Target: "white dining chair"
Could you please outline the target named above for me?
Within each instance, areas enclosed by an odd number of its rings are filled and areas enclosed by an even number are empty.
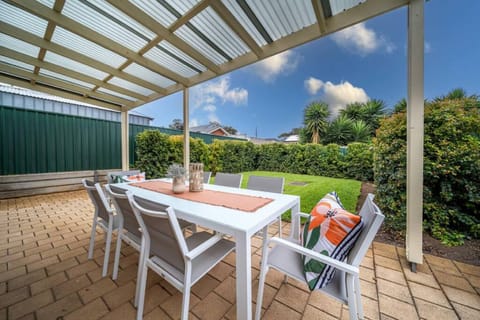
[[[149,269],[154,271],[176,288],[183,293],[181,319],[188,320],[190,296],[191,287],[197,282],[226,256],[233,251],[235,244],[231,241],[224,239],[221,234],[211,234],[207,232],[197,232],[185,239],[177,218],[174,209],[133,195],[130,191],[126,193],[142,230],[141,250],[139,268],[141,268],[141,279],[137,283],[139,295],[137,311],[137,320],[142,319],[145,296],[147,274]]]
[[[283,193],[284,183],[284,177],[270,177],[251,175],[247,183],[247,189],[277,193]],[[282,237],[282,218],[280,215],[278,219],[279,225],[279,237]],[[264,235],[265,240],[267,235]]]
[[[363,309],[361,299],[360,281],[359,276],[360,264],[379,229],[385,217],[373,201],[373,195],[369,194],[366,199],[359,214],[362,218],[364,225],[362,230],[358,238],[344,262],[340,261],[312,250],[304,248],[301,244],[300,239],[294,237],[294,233],[300,235],[300,229],[296,230],[297,233],[292,229],[290,237],[286,239],[274,237],[269,240],[268,244],[273,246],[270,251],[267,250],[263,252],[256,308],[255,318],[259,320],[261,312],[265,278],[269,268],[273,268],[301,282],[306,282],[303,270],[303,257],[306,256],[316,260],[324,264],[334,267],[336,271],[330,283],[326,286],[319,290],[349,306],[350,319],[363,319]],[[297,213],[292,219],[308,218],[309,214]],[[298,229],[301,223],[297,223]]]
[[[225,173],[217,172],[215,176],[214,184],[216,185],[225,186],[229,187],[240,188],[243,176],[242,174],[237,174]]]
[[[105,249],[104,260],[103,264],[102,277],[106,277],[108,270],[108,266],[112,236],[113,230],[118,230],[119,222],[118,215],[115,214],[108,201],[100,184],[86,179],[82,179],[82,183],[86,190],[94,206],[94,213],[91,232],[88,254],[88,259],[92,259],[95,241],[96,231],[96,227],[98,226],[106,232]]]

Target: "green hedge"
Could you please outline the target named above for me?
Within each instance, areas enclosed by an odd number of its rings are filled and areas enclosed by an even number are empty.
[[[236,141],[227,141],[215,140],[210,146],[198,139],[190,139],[191,162],[203,162],[205,170],[215,172],[227,172],[234,173],[257,170],[266,171],[273,171],[331,177],[352,178],[359,180],[372,181],[373,177],[372,163],[373,153],[371,144],[355,143],[348,146],[347,152],[342,152],[338,145],[332,144],[326,146],[313,144],[296,144],[288,145],[279,143],[256,145],[250,142]],[[183,163],[183,141],[181,136],[168,136],[155,130],[148,130],[137,135],[137,158],[136,167],[145,172],[148,178],[164,177],[167,167],[172,163]]]
[[[435,237],[450,245],[461,244],[466,236],[480,238],[480,124],[479,101],[473,97],[464,99],[436,101],[425,105],[424,169],[424,185],[423,189],[424,203],[424,227]],[[397,230],[405,230],[406,216],[406,114],[402,112],[384,120],[377,132],[377,137],[374,141],[375,149],[374,162],[375,182],[377,186],[377,201],[385,214],[387,226]]]

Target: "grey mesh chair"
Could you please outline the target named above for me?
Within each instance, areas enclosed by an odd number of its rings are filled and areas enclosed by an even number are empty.
[[[191,287],[198,281],[234,249],[235,244],[223,238],[221,234],[213,235],[207,232],[194,233],[188,238],[184,237],[174,209],[135,196],[130,192],[126,193],[142,230],[141,259],[139,265],[141,269],[141,278],[137,285],[137,292],[139,292],[137,320],[142,320],[148,269],[150,268],[183,293],[181,320],[187,320],[188,316]]]
[[[214,184],[217,185],[231,187],[240,188],[241,183],[243,178],[242,174],[234,174],[217,172],[215,176]]]
[[[262,191],[278,193],[283,193],[284,183],[284,177],[268,177],[251,175],[247,183],[247,189]],[[279,236],[282,237],[282,220],[280,215],[278,220],[279,224]],[[264,239],[266,239],[266,235],[264,235]]]
[[[126,191],[113,185],[106,185],[105,187],[106,191],[113,203],[118,217],[118,234],[115,253],[114,267],[113,272],[112,279],[116,280],[118,276],[118,272],[122,240],[139,252],[141,252],[141,238],[142,236],[140,226],[135,215],[132,207],[126,195]],[[194,225],[184,220],[179,220],[179,223],[182,230],[188,227],[194,231],[195,231]],[[140,267],[137,277],[137,284],[140,280],[141,272]],[[139,296],[137,291],[135,298],[135,306],[137,305]]]
[[[82,183],[86,190],[95,208],[90,239],[88,255],[88,259],[92,259],[96,233],[96,227],[99,226],[106,232],[106,239],[105,250],[102,274],[102,277],[105,277],[108,271],[108,266],[112,236],[113,231],[118,229],[119,222],[118,215],[115,215],[113,210],[110,206],[108,201],[99,183],[95,183],[86,179],[82,179]]]
[[[204,171],[204,177],[203,182],[207,184],[209,183],[211,176],[212,173],[209,171]]]
[[[259,281],[259,285],[255,316],[257,320],[260,318],[265,278],[269,268],[271,267],[283,273],[287,276],[294,278],[302,282],[306,282],[303,271],[302,257],[307,256],[325,264],[330,265],[336,268],[336,272],[330,283],[325,287],[319,290],[348,305],[350,314],[350,319],[363,319],[363,309],[361,299],[359,272],[359,266],[379,229],[385,217],[373,201],[373,195],[369,193],[359,214],[362,218],[364,222],[364,226],[356,242],[345,261],[336,260],[312,250],[304,248],[300,243],[300,240],[293,237],[295,233],[293,229],[290,238],[286,239],[282,239],[275,237],[270,239],[268,243],[275,246],[269,251],[265,251],[262,257],[261,270]],[[291,219],[309,218],[307,214],[300,213]],[[300,230],[296,230],[296,234],[300,235]]]
[[[115,178],[118,176],[123,177],[121,176],[130,175],[136,175],[140,173],[140,170],[130,170],[128,171],[120,171],[108,172],[107,175],[107,183],[110,184],[115,182]]]

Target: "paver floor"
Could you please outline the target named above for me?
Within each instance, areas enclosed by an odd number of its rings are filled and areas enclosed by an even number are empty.
[[[134,319],[136,310],[132,304],[135,290],[138,255],[131,247],[123,244],[118,281],[113,281],[111,277],[113,254],[110,259],[109,276],[101,278],[104,241],[103,232],[98,230],[94,256],[92,260],[87,260],[87,253],[93,207],[85,191],[78,191],[4,200],[0,200],[0,319],[65,319]],[[406,261],[405,249],[375,242],[363,262],[361,269],[361,285],[366,319],[480,319],[480,267],[432,256],[425,255],[424,264],[418,266],[417,274],[411,272]],[[286,285],[280,273],[272,270],[268,273],[263,306],[264,310],[263,319],[348,319],[348,309],[336,301],[318,292],[309,292],[304,284],[291,280]],[[235,319],[235,257],[233,252],[192,288],[190,314],[192,319]],[[154,273],[149,271],[145,306],[144,319],[176,319],[180,316],[181,295],[178,291]],[[261,254],[261,238],[255,238],[252,242],[252,277],[254,281],[253,297],[255,301]],[[276,232],[274,223],[271,234]],[[284,228],[288,233],[288,223]]]

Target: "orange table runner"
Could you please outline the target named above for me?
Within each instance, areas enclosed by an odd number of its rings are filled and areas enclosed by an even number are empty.
[[[173,193],[171,183],[162,181],[144,181],[146,182],[133,183],[129,185],[165,194],[179,198],[207,204],[226,207],[232,209],[249,212],[253,212],[273,201],[273,199],[261,197],[237,194],[219,191],[207,190],[199,192],[189,192],[187,186],[187,190],[185,193],[177,194]]]

